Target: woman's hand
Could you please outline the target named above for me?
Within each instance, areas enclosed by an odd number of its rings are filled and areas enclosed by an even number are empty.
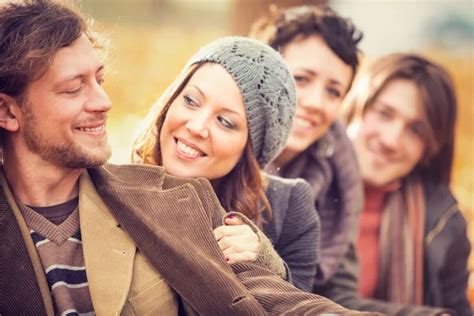
[[[258,235],[247,225],[242,222],[240,218],[231,215],[225,219],[225,226],[217,227],[214,231],[215,238],[224,254],[228,263],[230,264],[238,262],[252,261],[256,260],[260,244]]]

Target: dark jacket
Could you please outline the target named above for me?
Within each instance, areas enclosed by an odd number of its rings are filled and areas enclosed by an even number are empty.
[[[289,271],[289,280],[297,287],[309,293],[312,289],[318,261],[320,256],[320,220],[314,206],[314,199],[310,185],[305,181],[301,179],[285,179],[278,177],[268,175],[268,185],[266,193],[272,208],[272,216],[271,220],[267,220],[263,227],[264,232],[272,242],[275,250],[288,266]]]
[[[434,306],[446,308],[456,311],[457,315],[465,316],[472,314],[466,295],[466,291],[468,278],[467,261],[470,251],[470,244],[466,233],[467,225],[465,220],[458,208],[454,198],[446,186],[428,181],[423,182],[426,210],[425,214],[424,271],[424,306],[409,306],[390,303],[373,299],[364,299],[357,297],[358,279],[357,281],[358,265],[353,246],[346,256],[342,266],[332,281],[320,293],[349,308],[360,310],[377,311],[392,315],[434,315],[443,311],[443,309],[426,306]]]
[[[330,280],[339,268],[350,244],[354,242],[354,238],[357,226],[358,215],[361,209],[363,200],[362,189],[355,153],[342,125],[336,121],[323,138],[316,142],[281,169],[277,169],[273,164],[266,168],[268,172],[287,178],[303,178],[311,184],[315,197],[315,206],[321,220],[321,251],[319,269],[315,279],[315,293],[319,292],[318,288]]]
[[[300,314],[315,314],[327,312],[343,313],[348,311],[319,296],[300,291],[274,274],[252,263],[239,263],[229,266],[214,238],[213,229],[221,225],[225,211],[221,208],[209,182],[202,179],[181,179],[165,175],[162,168],[142,165],[126,166],[107,165],[103,167],[92,168],[88,171],[97,191],[123,230],[131,237],[139,250],[181,298],[199,314],[212,315],[231,315]],[[0,315],[45,315],[44,293],[40,288],[36,273],[25,245],[26,241],[20,230],[18,223],[2,191],[0,191],[0,301]]]

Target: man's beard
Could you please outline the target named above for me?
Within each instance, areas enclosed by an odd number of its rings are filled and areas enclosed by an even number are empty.
[[[37,119],[32,111],[32,106],[30,102],[25,102],[22,109],[24,120],[23,133],[25,142],[28,149],[40,156],[44,160],[59,167],[74,169],[80,169],[103,165],[111,157],[111,150],[105,139],[101,152],[89,152],[73,141],[66,139],[62,142],[52,143],[42,134],[38,127]]]

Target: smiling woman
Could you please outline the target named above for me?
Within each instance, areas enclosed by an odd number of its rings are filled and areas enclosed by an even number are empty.
[[[180,76],[154,106],[148,117],[147,127],[136,141],[133,154],[134,160],[150,164],[162,165],[173,175],[191,177],[204,177],[210,180],[222,204],[227,211],[240,212],[250,217],[260,228],[265,221],[265,232],[270,238],[275,248],[287,265],[286,269],[268,241],[254,226],[256,234],[237,218],[228,217],[225,221],[226,226],[216,228],[215,235],[229,262],[261,260],[265,265],[292,281],[296,286],[308,291],[312,289],[319,250],[319,218],[314,208],[312,193],[308,184],[301,179],[285,180],[264,174],[261,169],[277,155],[285,143],[289,134],[295,109],[295,86],[289,71],[281,56],[270,47],[254,40],[238,37],[227,37],[206,45],[191,58]]]
[[[232,77],[222,66],[212,63],[202,65],[176,99],[172,102],[160,134],[160,141],[162,153],[162,162],[169,173],[179,176],[190,177],[202,176],[212,180],[222,178],[236,166],[244,150],[248,137],[248,130],[245,109],[239,89]]]

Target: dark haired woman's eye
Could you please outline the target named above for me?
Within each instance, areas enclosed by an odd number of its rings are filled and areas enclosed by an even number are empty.
[[[299,75],[295,75],[293,76],[295,81],[297,85],[303,85],[309,82],[309,79],[307,77]]]
[[[327,90],[328,94],[332,97],[338,98],[338,99],[342,97],[342,93],[337,89],[329,87]]]

